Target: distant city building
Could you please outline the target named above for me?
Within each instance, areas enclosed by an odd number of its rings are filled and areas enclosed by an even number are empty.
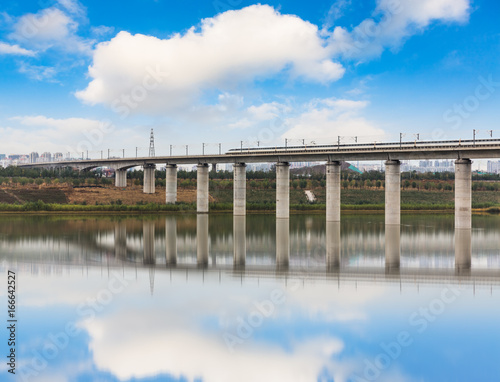
[[[5,160],[6,158],[6,154],[0,154],[0,160]]]
[[[41,162],[51,162],[52,160],[52,156],[50,152],[45,152],[40,156]]]
[[[38,162],[39,154],[36,152],[31,152],[29,155],[29,163],[36,163]]]
[[[12,161],[18,160],[21,159],[22,155],[18,154],[12,154],[14,155],[9,155],[9,159]]]
[[[487,171],[488,173],[497,174],[500,172],[500,161],[488,161],[487,164]]]
[[[454,172],[454,165],[453,161],[444,160],[442,161],[436,160],[434,161],[419,161],[418,167],[417,165],[410,164],[410,162],[404,163],[404,161],[401,165],[401,172],[410,172],[415,171],[420,173],[425,172],[431,172],[435,173],[444,172]]]
[[[361,162],[360,164],[356,163],[358,169],[363,172],[374,171],[383,171],[383,169],[382,165],[378,164],[365,163]]]
[[[62,161],[63,159],[63,154],[60,152],[58,152],[54,154],[54,161]]]

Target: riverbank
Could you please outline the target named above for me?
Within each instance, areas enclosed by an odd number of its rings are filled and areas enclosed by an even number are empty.
[[[23,185],[5,186],[0,188],[0,213],[46,212],[55,213],[75,212],[82,213],[172,213],[191,213],[196,212],[196,187],[178,187],[178,203],[174,205],[165,205],[165,189],[157,186],[155,194],[144,194],[140,186],[130,184],[125,188],[118,188],[111,185],[104,186],[100,185],[73,187],[66,185],[51,186]],[[454,212],[454,191],[446,191],[401,189],[401,212]],[[341,189],[342,211],[384,212],[385,206],[385,193],[384,188],[376,188],[353,189]],[[300,189],[290,188],[290,213],[324,213],[326,200],[326,187],[319,186],[311,189]],[[247,191],[247,212],[252,213],[275,213],[276,191],[272,188],[253,187],[249,184]],[[212,182],[210,190],[210,212],[232,212],[233,191],[224,181]],[[472,207],[475,212],[500,213],[500,193],[496,191],[472,191]],[[315,197],[314,202],[310,202],[306,195],[306,191]]]
[[[8,204],[0,203],[0,213],[35,213],[39,212],[48,213],[117,213],[115,214],[128,213],[146,214],[155,213],[196,213],[196,203],[178,203],[173,205],[153,203],[134,205],[117,204],[99,205],[71,204],[44,203],[40,201],[21,204]],[[450,204],[402,204],[401,209],[402,213],[406,213],[443,212],[450,213],[454,212],[454,205]],[[385,209],[385,204],[373,204],[351,205],[341,204],[341,211],[346,213],[350,212],[377,213],[383,213]],[[290,204],[290,213],[324,213],[326,209],[325,204]],[[275,213],[275,203],[252,203],[247,205],[247,211],[250,213]],[[233,209],[232,203],[210,203],[210,213],[231,213]],[[489,205],[484,203],[480,205],[473,205],[473,212],[482,213],[500,213],[500,205]]]

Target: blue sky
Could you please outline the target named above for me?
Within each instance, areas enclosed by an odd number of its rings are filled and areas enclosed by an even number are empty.
[[[220,141],[227,150],[243,141],[249,145],[274,145],[289,139],[293,142],[334,142],[339,134],[346,143],[352,141],[355,135],[366,141],[398,139],[401,131],[411,141],[417,132],[424,139],[471,138],[473,129],[480,129],[478,137],[487,137],[486,130],[495,130],[500,96],[500,31],[498,25],[499,3],[491,1],[445,0],[310,1],[265,2],[258,4],[242,0],[199,1],[122,1],[119,6],[111,2],[60,0],[6,2],[0,9],[0,153],[57,152],[88,152],[96,158],[101,150],[125,150],[130,155],[148,146],[150,129],[155,128],[157,154],[167,154],[172,144],[174,153],[185,153],[183,145],[190,144],[190,152],[201,151],[201,143],[210,143],[206,150],[216,152]]]

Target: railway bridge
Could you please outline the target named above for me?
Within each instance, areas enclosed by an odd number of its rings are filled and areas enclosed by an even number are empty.
[[[162,164],[166,165],[166,203],[177,203],[177,165],[197,165],[197,213],[209,213],[209,164],[224,163],[232,163],[234,174],[234,191],[233,212],[235,216],[244,216],[246,212],[246,163],[276,163],[276,219],[287,219],[289,215],[289,170],[291,162],[322,161],[326,163],[326,222],[340,222],[341,186],[340,175],[341,161],[385,161],[385,225],[400,225],[400,160],[408,160],[455,159],[455,229],[471,229],[471,159],[500,158],[500,140],[492,139],[473,140],[397,142],[276,147],[241,147],[216,155],[193,155],[73,160],[19,165],[24,168],[51,168],[72,167],[81,171],[101,167],[111,168],[115,170],[115,187],[127,187],[126,176],[128,168],[140,166],[144,168],[144,193],[155,193],[155,173],[157,165]]]

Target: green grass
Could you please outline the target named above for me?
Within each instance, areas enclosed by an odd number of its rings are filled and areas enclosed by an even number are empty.
[[[103,205],[67,204],[67,198],[62,190],[54,189],[19,189],[8,192],[14,194],[24,203],[20,203],[15,198],[0,189],[0,211],[9,212],[38,211],[71,212],[176,212],[196,212],[196,203],[178,203],[174,205],[151,203],[139,203],[135,205],[124,205],[120,203],[114,203]],[[454,211],[454,191],[433,191],[401,190],[401,211],[435,210]],[[342,210],[385,210],[385,191],[381,189],[341,189]],[[312,190],[317,199],[314,203],[309,203],[302,189],[290,189],[290,209],[297,211],[325,211],[326,195],[324,187],[318,187]],[[276,204],[276,190],[270,187],[263,189],[247,188],[247,211],[274,211]],[[472,193],[472,207],[494,213],[500,212],[500,192],[492,191],[478,191]],[[233,205],[233,190],[225,188],[211,189],[210,193],[216,202],[210,204],[210,211],[232,211]]]

